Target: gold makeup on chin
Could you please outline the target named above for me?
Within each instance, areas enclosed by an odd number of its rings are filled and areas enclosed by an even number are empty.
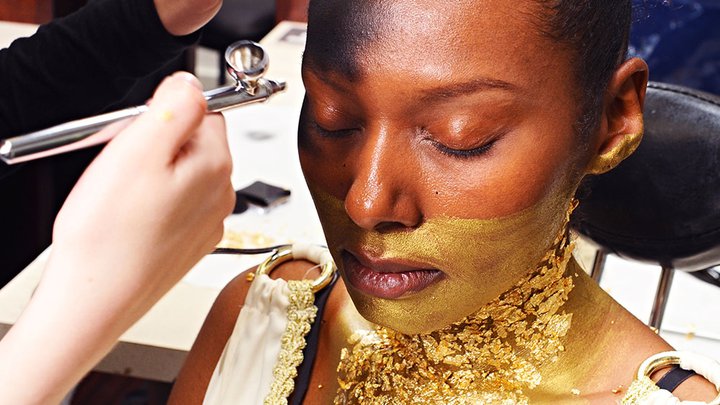
[[[424,404],[431,403],[454,404],[507,404],[528,405],[534,392],[544,381],[547,367],[556,363],[565,351],[566,339],[574,317],[565,307],[574,285],[573,276],[564,272],[571,260],[572,245],[567,234],[563,232],[533,270],[497,298],[461,321],[427,334],[407,335],[382,327],[350,338],[348,347],[342,350],[338,369],[338,389],[334,404]]]
[[[338,266],[345,277],[341,253],[343,249],[359,249],[379,259],[412,261],[426,264],[443,272],[444,276],[438,281],[423,290],[398,299],[385,299],[368,295],[352,287],[345,278],[349,294],[358,310],[367,320],[406,334],[428,333],[459,321],[493,300],[509,289],[536,267],[565,225],[568,208],[573,200],[571,192],[551,192],[537,204],[510,216],[493,219],[466,219],[446,217],[428,219],[412,231],[380,232],[361,229],[347,215],[342,201],[308,184],[320,217],[329,247]]]
[[[642,140],[643,134],[642,132],[635,134],[630,134],[622,135],[622,137],[614,147],[608,151],[595,157],[588,167],[587,173],[595,175],[606,173],[619,165],[624,160],[630,156],[637,148]]]

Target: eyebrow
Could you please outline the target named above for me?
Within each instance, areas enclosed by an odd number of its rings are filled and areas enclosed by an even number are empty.
[[[428,102],[449,99],[472,94],[483,91],[500,90],[515,92],[519,90],[518,86],[508,82],[500,80],[487,78],[479,78],[467,82],[455,83],[430,89],[423,90],[422,100]]]

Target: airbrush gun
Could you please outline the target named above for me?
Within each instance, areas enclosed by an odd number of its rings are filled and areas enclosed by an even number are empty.
[[[96,141],[91,136],[110,124],[142,114],[148,110],[147,106],[141,105],[69,122],[38,131],[0,141],[0,159],[9,164],[18,163],[84,148],[108,141],[99,137]],[[228,72],[236,81],[236,85],[209,90],[204,93],[207,103],[208,112],[217,112],[252,103],[264,101],[274,94],[285,90],[286,84],[263,78],[269,63],[268,55],[260,45],[254,42],[242,40],[231,44],[224,53]]]

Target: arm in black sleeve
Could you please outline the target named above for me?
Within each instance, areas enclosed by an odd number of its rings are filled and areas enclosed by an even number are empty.
[[[160,68],[197,40],[199,33],[181,37],[174,37],[166,31],[160,20],[152,0],[95,0],[75,13],[40,27],[34,36],[14,41],[9,48],[0,50],[0,138],[19,135],[70,120],[96,114],[122,98],[137,80]]]

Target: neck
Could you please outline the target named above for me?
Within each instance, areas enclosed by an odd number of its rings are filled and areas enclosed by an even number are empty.
[[[343,350],[338,370],[340,388],[337,403],[374,399],[379,403],[392,402],[412,403],[427,402],[455,402],[459,397],[482,403],[509,401],[516,403],[527,403],[529,399],[527,392],[542,384],[546,369],[560,358],[564,351],[568,333],[573,319],[573,312],[566,306],[569,294],[574,289],[575,266],[570,266],[572,246],[564,234],[534,271],[497,299],[462,321],[428,334],[406,335],[381,327],[350,342],[350,350]]]
[[[617,346],[619,334],[627,334],[626,312],[606,294],[572,258],[565,271],[566,277],[572,277],[574,287],[563,307],[563,311],[573,315],[572,325],[565,337],[564,350],[556,361],[547,363],[542,370],[543,380],[541,385],[531,393],[531,403],[556,403],[561,396],[567,398],[568,394],[583,395],[600,391],[608,392],[608,386],[617,387],[624,383],[630,376],[619,375],[609,367],[598,366],[608,361],[612,363],[618,362],[610,356],[612,346]],[[629,367],[625,372],[632,373]]]

